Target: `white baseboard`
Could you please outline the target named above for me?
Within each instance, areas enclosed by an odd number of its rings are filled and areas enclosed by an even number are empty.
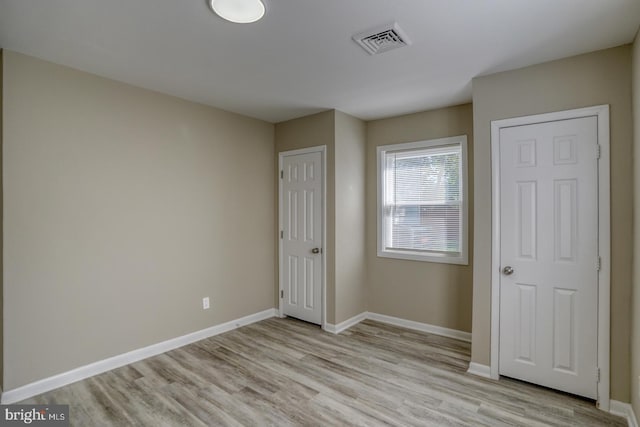
[[[429,324],[399,318],[375,313],[368,313],[367,318],[373,320],[424,332],[456,339],[467,342],[471,342],[471,333],[466,332],[442,327]]]
[[[351,327],[359,323],[367,318],[368,314],[367,311],[359,314],[336,325],[328,323],[326,324],[324,329],[328,332],[335,334],[338,334]]]
[[[629,427],[639,427],[637,419],[631,404],[618,401],[611,399],[609,412],[627,419]]]
[[[263,311],[208,328],[155,344],[102,360],[50,377],[7,391],[3,392],[0,400],[2,404],[14,403],[40,394],[99,374],[137,361],[169,351],[200,340],[227,332],[236,328],[277,316],[277,309],[269,309]]]
[[[470,362],[467,372],[468,373],[478,376],[491,379],[491,370],[490,366],[485,365],[473,362]]]
[[[376,321],[419,331],[461,340],[467,342],[471,342],[471,334],[467,332],[446,328],[425,323],[418,322],[381,314],[368,312],[363,312],[351,318],[336,325],[327,323],[324,328],[328,332],[338,334],[364,320],[368,319]]]

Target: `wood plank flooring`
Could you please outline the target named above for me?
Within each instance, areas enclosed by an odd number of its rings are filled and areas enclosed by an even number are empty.
[[[71,425],[82,426],[379,426],[626,426],[625,420],[596,409],[593,402],[509,379],[494,381],[466,374],[471,351],[468,343],[366,320],[338,336],[324,332],[316,326],[291,319],[273,318],[186,346],[35,397],[22,403],[70,403]]]

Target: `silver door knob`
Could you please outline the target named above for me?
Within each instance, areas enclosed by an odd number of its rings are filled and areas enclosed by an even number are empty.
[[[314,254],[316,254],[320,253],[320,249],[318,248],[314,248],[310,251]]]
[[[514,270],[511,266],[507,266],[503,268],[502,272],[506,275],[511,275],[514,271]]]

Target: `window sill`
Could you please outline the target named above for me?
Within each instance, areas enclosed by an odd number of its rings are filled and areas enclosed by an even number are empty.
[[[407,260],[437,263],[463,265],[469,265],[467,256],[464,254],[457,256],[453,256],[434,254],[425,254],[421,253],[389,250],[378,250],[377,257],[386,258]]]

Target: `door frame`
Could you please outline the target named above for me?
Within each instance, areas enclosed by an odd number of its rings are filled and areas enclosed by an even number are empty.
[[[326,262],[327,256],[326,233],[326,198],[327,194],[326,187],[327,176],[326,155],[326,145],[312,147],[279,152],[278,155],[278,168],[277,172],[278,188],[278,228],[277,232],[278,248],[278,311],[279,317],[285,317],[283,310],[283,299],[281,296],[284,289],[283,278],[284,263],[283,258],[283,239],[280,234],[283,230],[283,180],[281,177],[281,171],[283,171],[283,163],[284,157],[318,152],[321,154],[321,165],[322,177],[321,184],[322,188],[321,193],[322,200],[321,209],[321,274],[321,325],[322,329],[326,329]]]
[[[499,380],[500,296],[500,154],[499,146],[501,128],[596,116],[597,120],[598,143],[600,147],[600,157],[598,163],[598,248],[601,265],[598,274],[598,304],[597,363],[601,374],[597,387],[597,407],[608,412],[610,404],[610,246],[610,147],[609,124],[609,104],[589,107],[520,117],[491,121],[492,201],[492,238],[491,319],[491,354],[490,377]]]

